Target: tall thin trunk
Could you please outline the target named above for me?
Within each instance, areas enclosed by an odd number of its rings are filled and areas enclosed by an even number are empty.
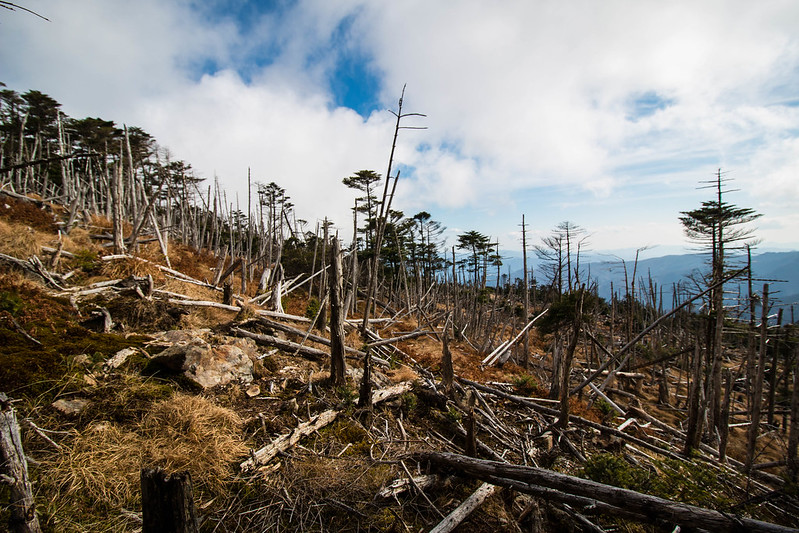
[[[342,303],[343,277],[341,251],[339,240],[334,237],[331,244],[331,279],[329,283],[330,288],[331,348],[331,357],[330,378],[332,387],[342,386],[345,384],[345,376],[344,315],[346,311]]]
[[[523,277],[524,291],[523,316],[522,317],[525,324],[529,321],[528,312],[529,314],[529,287],[528,270],[527,257],[525,216],[523,213],[522,218],[522,232],[523,254],[523,265],[524,273]],[[525,370],[529,369],[529,334],[525,334],[523,341],[522,365]]]
[[[768,300],[769,296],[769,283],[763,285],[762,308],[762,320],[760,332],[760,349],[757,372],[753,386],[753,396],[751,402],[751,419],[748,433],[747,452],[745,464],[745,468],[747,472],[751,471],[755,455],[756,442],[759,432],[762,401],[762,394],[767,345]]]

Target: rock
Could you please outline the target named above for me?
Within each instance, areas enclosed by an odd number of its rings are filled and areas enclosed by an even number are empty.
[[[128,347],[121,350],[116,353],[104,363],[103,367],[106,372],[119,367],[124,364],[128,357],[136,353],[137,349],[132,347]]]
[[[254,342],[241,342],[249,340],[226,337],[214,340],[214,345],[199,337],[183,332],[183,335],[166,335],[158,339],[159,344],[171,338],[178,342],[154,356],[151,360],[177,372],[183,372],[185,376],[204,388],[209,388],[234,382],[253,383],[253,360],[257,355]]]
[[[92,364],[91,358],[86,354],[79,354],[73,357],[73,361],[74,365],[89,366]]]
[[[89,400],[80,398],[76,398],[72,399],[61,399],[53,402],[52,406],[61,413],[71,416],[77,415],[89,405]]]

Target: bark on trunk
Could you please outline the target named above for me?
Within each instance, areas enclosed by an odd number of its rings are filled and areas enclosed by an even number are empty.
[[[0,471],[10,486],[10,511],[9,530],[15,533],[40,533],[41,529],[36,513],[32,487],[28,477],[27,460],[22,447],[22,441],[15,412],[4,393],[0,393]]]
[[[193,498],[193,494],[190,473],[186,471],[169,475],[159,468],[146,468],[141,471],[142,509],[142,533],[197,533],[199,529]]]
[[[343,279],[341,252],[339,240],[335,237],[332,241],[332,277],[330,281],[331,331],[331,359],[330,378],[332,387],[345,385],[345,371],[344,318],[345,310],[342,303]]]
[[[476,459],[450,453],[427,452],[414,455],[417,461],[430,463],[434,468],[447,470],[495,484],[502,484],[503,480],[510,480],[515,489],[520,490],[520,483],[552,489],[561,493],[592,499],[642,515],[652,521],[661,520],[689,527],[706,529],[710,531],[742,531],[777,533],[795,532],[795,529],[715,511],[599,483],[539,468],[513,465],[500,462]]]

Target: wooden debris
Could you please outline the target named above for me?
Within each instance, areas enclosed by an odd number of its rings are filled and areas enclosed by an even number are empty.
[[[503,480],[512,480],[508,485],[520,491],[525,484],[548,488],[558,492],[592,499],[637,513],[651,521],[661,520],[683,526],[696,527],[713,531],[733,531],[742,530],[767,533],[785,533],[797,531],[792,528],[672,501],[649,495],[543,469],[472,458],[450,453],[424,452],[413,455],[419,462],[431,464],[434,468],[455,471],[459,474],[497,484],[503,484]]]
[[[483,483],[477,490],[433,528],[429,533],[448,533],[452,531],[478,507],[498,490],[497,486],[487,483]]]
[[[389,498],[400,494],[408,490],[412,487],[418,487],[423,490],[434,485],[439,479],[438,475],[434,475],[424,474],[426,475],[414,476],[411,478],[406,477],[398,478],[388,485],[378,491],[376,497]]]
[[[142,533],[198,533],[199,525],[194,504],[191,477],[188,471],[168,475],[160,468],[145,468],[141,472],[142,512]]]
[[[294,428],[291,432],[276,439],[271,443],[252,453],[250,458],[239,465],[243,472],[250,472],[259,466],[268,462],[282,452],[297,444],[303,437],[307,436],[333,422],[341,412],[336,410],[327,410]],[[400,395],[410,390],[411,382],[405,382],[397,385],[376,391],[371,400],[375,404]]]
[[[10,531],[17,533],[39,533],[41,530],[36,512],[31,482],[28,477],[27,459],[22,446],[22,441],[16,414],[6,395],[0,392],[0,473],[4,482],[9,484],[10,488],[11,503]]]

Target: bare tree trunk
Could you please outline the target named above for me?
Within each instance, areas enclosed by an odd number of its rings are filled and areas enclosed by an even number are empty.
[[[343,386],[345,381],[344,315],[346,311],[342,304],[343,280],[342,264],[340,244],[338,238],[333,238],[331,245],[332,256],[331,261],[332,271],[330,283],[331,333],[331,360],[330,377],[332,387]]]
[[[142,533],[197,533],[199,529],[193,498],[191,477],[188,471],[168,475],[160,468],[145,468],[141,472],[142,510]]]
[[[22,441],[16,415],[6,395],[0,392],[0,472],[4,476],[3,481],[10,485],[10,511],[11,517],[9,522],[10,530],[16,533],[40,533],[41,531],[35,508],[32,486],[28,478],[27,461],[22,445]]]
[[[560,416],[557,423],[558,426],[565,429],[568,425],[569,419],[569,381],[572,363],[580,334],[582,319],[582,312],[585,287],[583,285],[579,290],[579,294],[578,301],[575,307],[572,325],[572,334],[569,345],[563,360],[560,391]]]
[[[773,347],[772,352],[771,367],[769,377],[768,407],[767,422],[770,426],[774,424],[774,414],[778,376],[779,358],[781,345],[780,344],[780,331],[782,324],[783,310],[781,307],[778,311],[777,325],[778,331],[775,346]]]
[[[704,415],[701,411],[702,369],[702,351],[697,340],[694,349],[693,367],[690,374],[691,380],[687,402],[688,402],[688,424],[686,432],[686,439],[684,451],[684,455],[690,456],[692,451],[698,449],[700,444]]]
[[[529,284],[527,259],[526,236],[526,230],[525,217],[523,213],[522,218],[522,232],[523,254],[523,264],[524,272],[523,281],[524,285],[523,314],[522,318],[524,323],[527,323],[529,319],[528,315],[529,311]],[[523,340],[523,346],[522,365],[525,370],[529,369],[529,334],[526,334]]]
[[[745,470],[750,473],[752,467],[755,455],[756,442],[759,432],[760,421],[762,402],[762,394],[767,345],[767,330],[769,299],[769,283],[763,285],[762,308],[762,318],[760,336],[760,350],[757,370],[753,386],[753,396],[751,402],[751,413],[747,444],[747,452],[745,464]]]
[[[720,428],[719,460],[722,464],[726,462],[726,450],[729,438],[729,422],[731,398],[733,385],[737,376],[732,373],[729,369],[725,369],[725,375],[726,379],[724,397],[721,413]]]
[[[114,254],[126,253],[126,247],[124,242],[123,225],[122,186],[122,166],[121,160],[114,172],[111,181],[112,209],[112,222],[113,244]]]
[[[797,456],[797,450],[799,447],[799,350],[795,350],[794,356],[793,381],[793,388],[791,398],[791,412],[790,416],[791,420],[788,442],[787,458],[788,464],[788,469],[791,481],[796,482],[799,471],[799,459]]]
[[[453,389],[454,371],[452,361],[452,355],[449,346],[448,322],[446,323],[442,336],[442,357],[441,370],[444,393],[449,396],[453,393]]]

